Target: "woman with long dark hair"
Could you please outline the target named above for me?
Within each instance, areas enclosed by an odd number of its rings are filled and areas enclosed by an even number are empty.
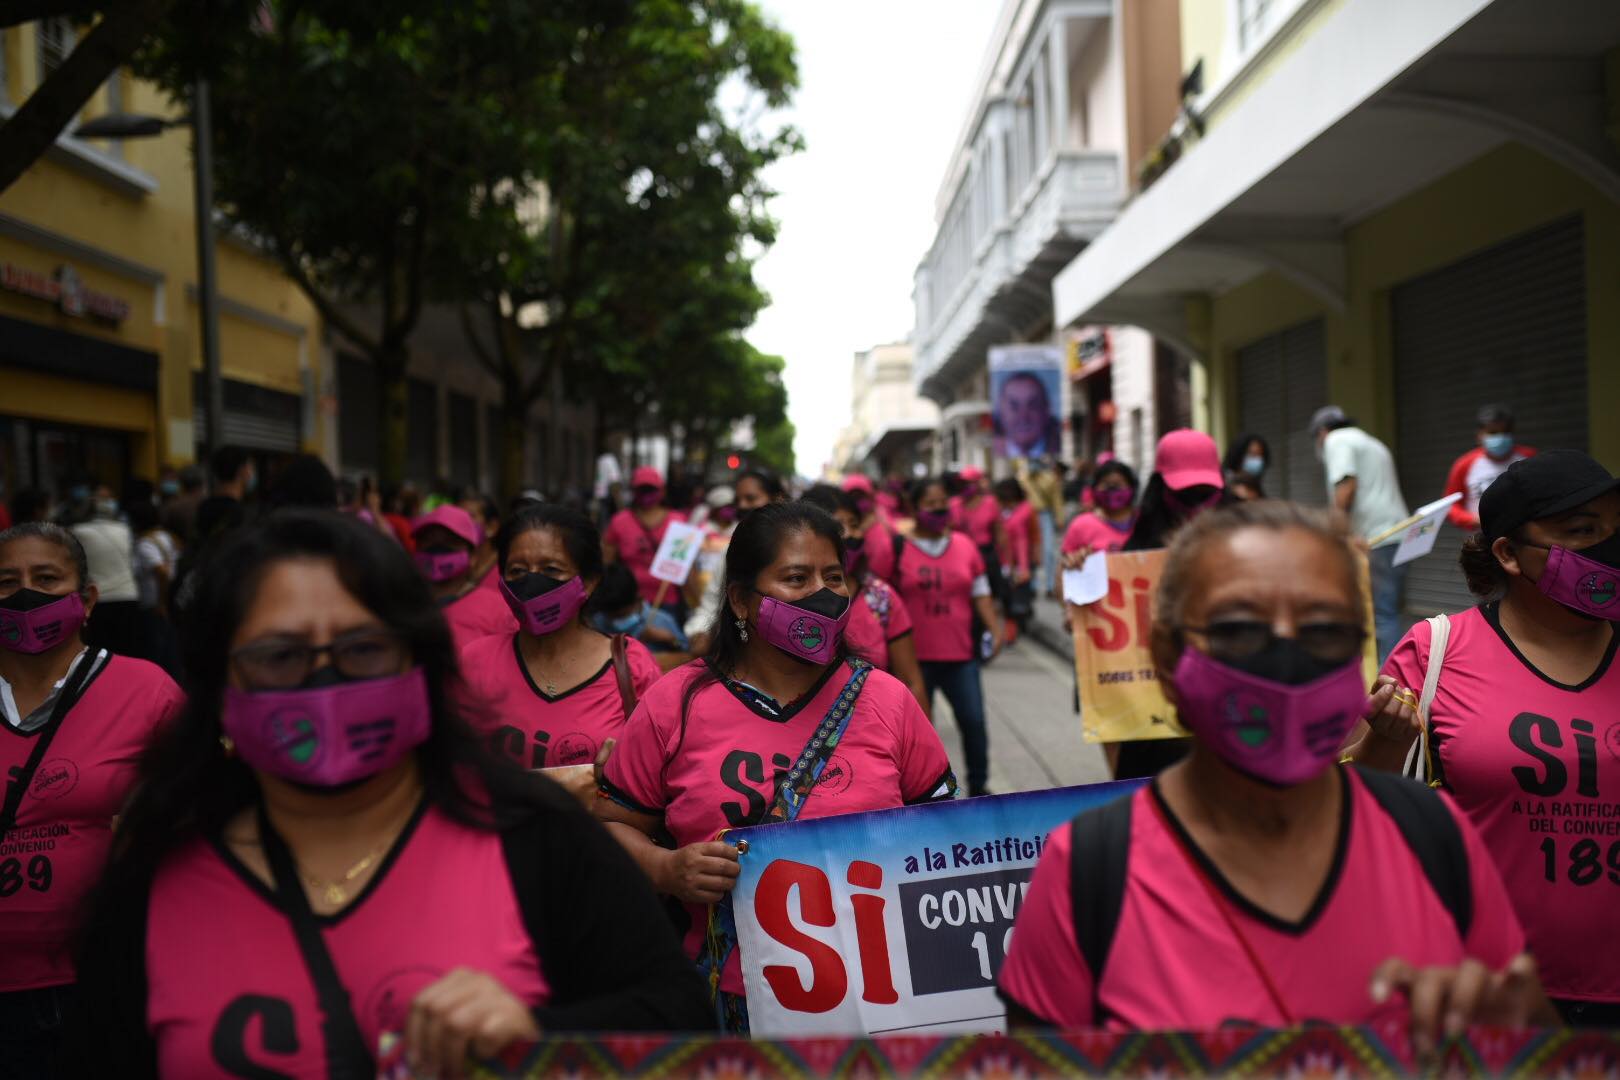
[[[462,675],[480,727],[487,733],[492,751],[528,769],[584,767],[553,776],[588,802],[594,800],[595,780],[589,767],[620,729],[638,699],[663,673],[648,648],[633,637],[601,634],[587,621],[586,610],[603,575],[600,534],[583,512],[554,504],[527,505],[510,516],[494,545],[499,591],[520,625],[513,635],[490,635],[461,650]]]
[[[1262,482],[1272,463],[1272,457],[1268,442],[1260,434],[1244,433],[1231,441],[1221,464],[1228,489],[1235,492],[1247,492],[1248,499],[1258,499],[1266,497]]]
[[[717,1006],[728,1028],[747,1025],[741,972],[722,917],[711,918],[711,907],[732,889],[739,873],[737,849],[720,838],[729,828],[882,809],[954,796],[955,782],[944,748],[910,692],[895,678],[849,657],[843,639],[852,604],[840,526],[824,512],[803,502],[761,506],[739,523],[727,552],[723,610],[706,657],[678,668],[646,693],[605,766],[598,812],[662,893],[684,901],[692,919],[686,947],[718,981]],[[660,847],[654,838],[668,831],[675,848]]]
[[[424,1073],[457,1073],[468,1053],[487,1055],[546,1030],[681,1028],[703,1022],[697,989],[654,898],[623,853],[558,786],[487,756],[459,720],[447,695],[456,667],[450,630],[426,586],[400,548],[360,523],[332,512],[279,513],[233,535],[203,572],[186,643],[191,696],[185,714],[142,762],[140,787],[124,814],[80,954],[84,1013],[97,1027],[83,1042],[89,1074],[110,1076],[367,1075],[382,1032],[403,1032],[410,1057]]]

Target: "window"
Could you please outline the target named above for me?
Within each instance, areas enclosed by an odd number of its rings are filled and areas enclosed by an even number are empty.
[[[1238,14],[1238,37],[1240,50],[1245,53],[1251,51],[1260,44],[1269,29],[1268,19],[1274,0],[1237,0]]]
[[[122,70],[115,70],[105,83],[105,115],[117,115],[125,113]],[[106,142],[106,152],[120,158],[124,156],[126,139],[111,139]]]
[[[63,17],[54,17],[41,20],[36,27],[37,49],[37,66],[38,82],[42,83],[61,66],[73,48],[76,35],[70,21]]]

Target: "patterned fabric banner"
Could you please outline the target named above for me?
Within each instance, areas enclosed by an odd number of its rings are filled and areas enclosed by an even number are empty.
[[[470,1074],[483,1080],[520,1080],[637,1077],[649,1080],[722,1080],[841,1078],[1031,1078],[1086,1076],[1173,1078],[1218,1074],[1295,1079],[1404,1076],[1416,1072],[1411,1045],[1400,1023],[1377,1028],[1318,1028],[1290,1031],[1233,1029],[1212,1033],[1121,1033],[1098,1031],[991,1036],[843,1038],[761,1041],[665,1036],[618,1036],[559,1038],[511,1051],[503,1060],[475,1067]],[[1479,1028],[1444,1044],[1433,1074],[1451,1077],[1620,1077],[1620,1032],[1555,1029],[1519,1031]],[[386,1056],[382,1075],[390,1080],[411,1080],[411,1073],[399,1062],[397,1045]]]

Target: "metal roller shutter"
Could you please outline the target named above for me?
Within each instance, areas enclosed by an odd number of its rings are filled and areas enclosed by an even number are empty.
[[[412,378],[408,379],[406,472],[408,477],[421,485],[434,485],[439,480],[437,387],[433,384]]]
[[[1326,503],[1322,466],[1316,458],[1313,440],[1305,429],[1312,413],[1327,401],[1325,323],[1318,319],[1269,335],[1237,351],[1238,393],[1241,432],[1260,434],[1270,445],[1274,461],[1265,481],[1267,495],[1320,507]]]
[[[1391,299],[1397,425],[1395,453],[1403,492],[1414,508],[1441,496],[1451,463],[1474,444],[1478,408],[1499,402],[1516,413],[1518,437],[1539,448],[1587,448],[1587,371],[1584,230],[1578,214],[1535,230],[1394,288]],[[1431,555],[1410,564],[1404,604],[1409,615],[1425,617],[1438,611],[1457,612],[1473,605],[1456,562],[1463,533],[1447,524]]]
[[[449,409],[450,475],[454,484],[478,486],[478,460],[477,403],[470,396],[452,391],[449,395],[448,405]]]
[[[223,385],[223,445],[283,453],[297,453],[300,448],[302,397],[226,378]],[[206,410],[207,388],[205,377],[198,373],[194,378],[194,429],[209,446],[215,445],[208,430]]]
[[[380,399],[375,367],[371,363],[350,354],[340,354],[338,358],[339,442],[341,469],[347,472],[364,470],[374,472],[379,465]]]

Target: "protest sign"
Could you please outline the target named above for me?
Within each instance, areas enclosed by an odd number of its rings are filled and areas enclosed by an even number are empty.
[[[670,522],[652,562],[650,572],[655,579],[675,585],[683,585],[690,574],[694,563],[702,547],[703,533],[702,529],[683,522]]]
[[[989,797],[735,830],[726,839],[748,846],[740,858],[742,872],[731,898],[753,1036],[764,1037],[807,1034],[978,1031],[1003,1030],[1005,1013],[993,988],[1030,877],[1051,830],[1087,808],[1130,792],[1139,780]]]
[[[1166,554],[1163,549],[1107,555],[1107,592],[1099,601],[1082,607],[1070,606],[1084,741],[1101,742],[1179,737],[1185,734],[1159,687],[1150,650],[1152,602]]]
[[[1399,566],[1428,554],[1432,551],[1449,509],[1462,498],[1462,493],[1455,493],[1420,508],[1414,516],[1416,520],[1403,532],[1393,558],[1393,565]]]

